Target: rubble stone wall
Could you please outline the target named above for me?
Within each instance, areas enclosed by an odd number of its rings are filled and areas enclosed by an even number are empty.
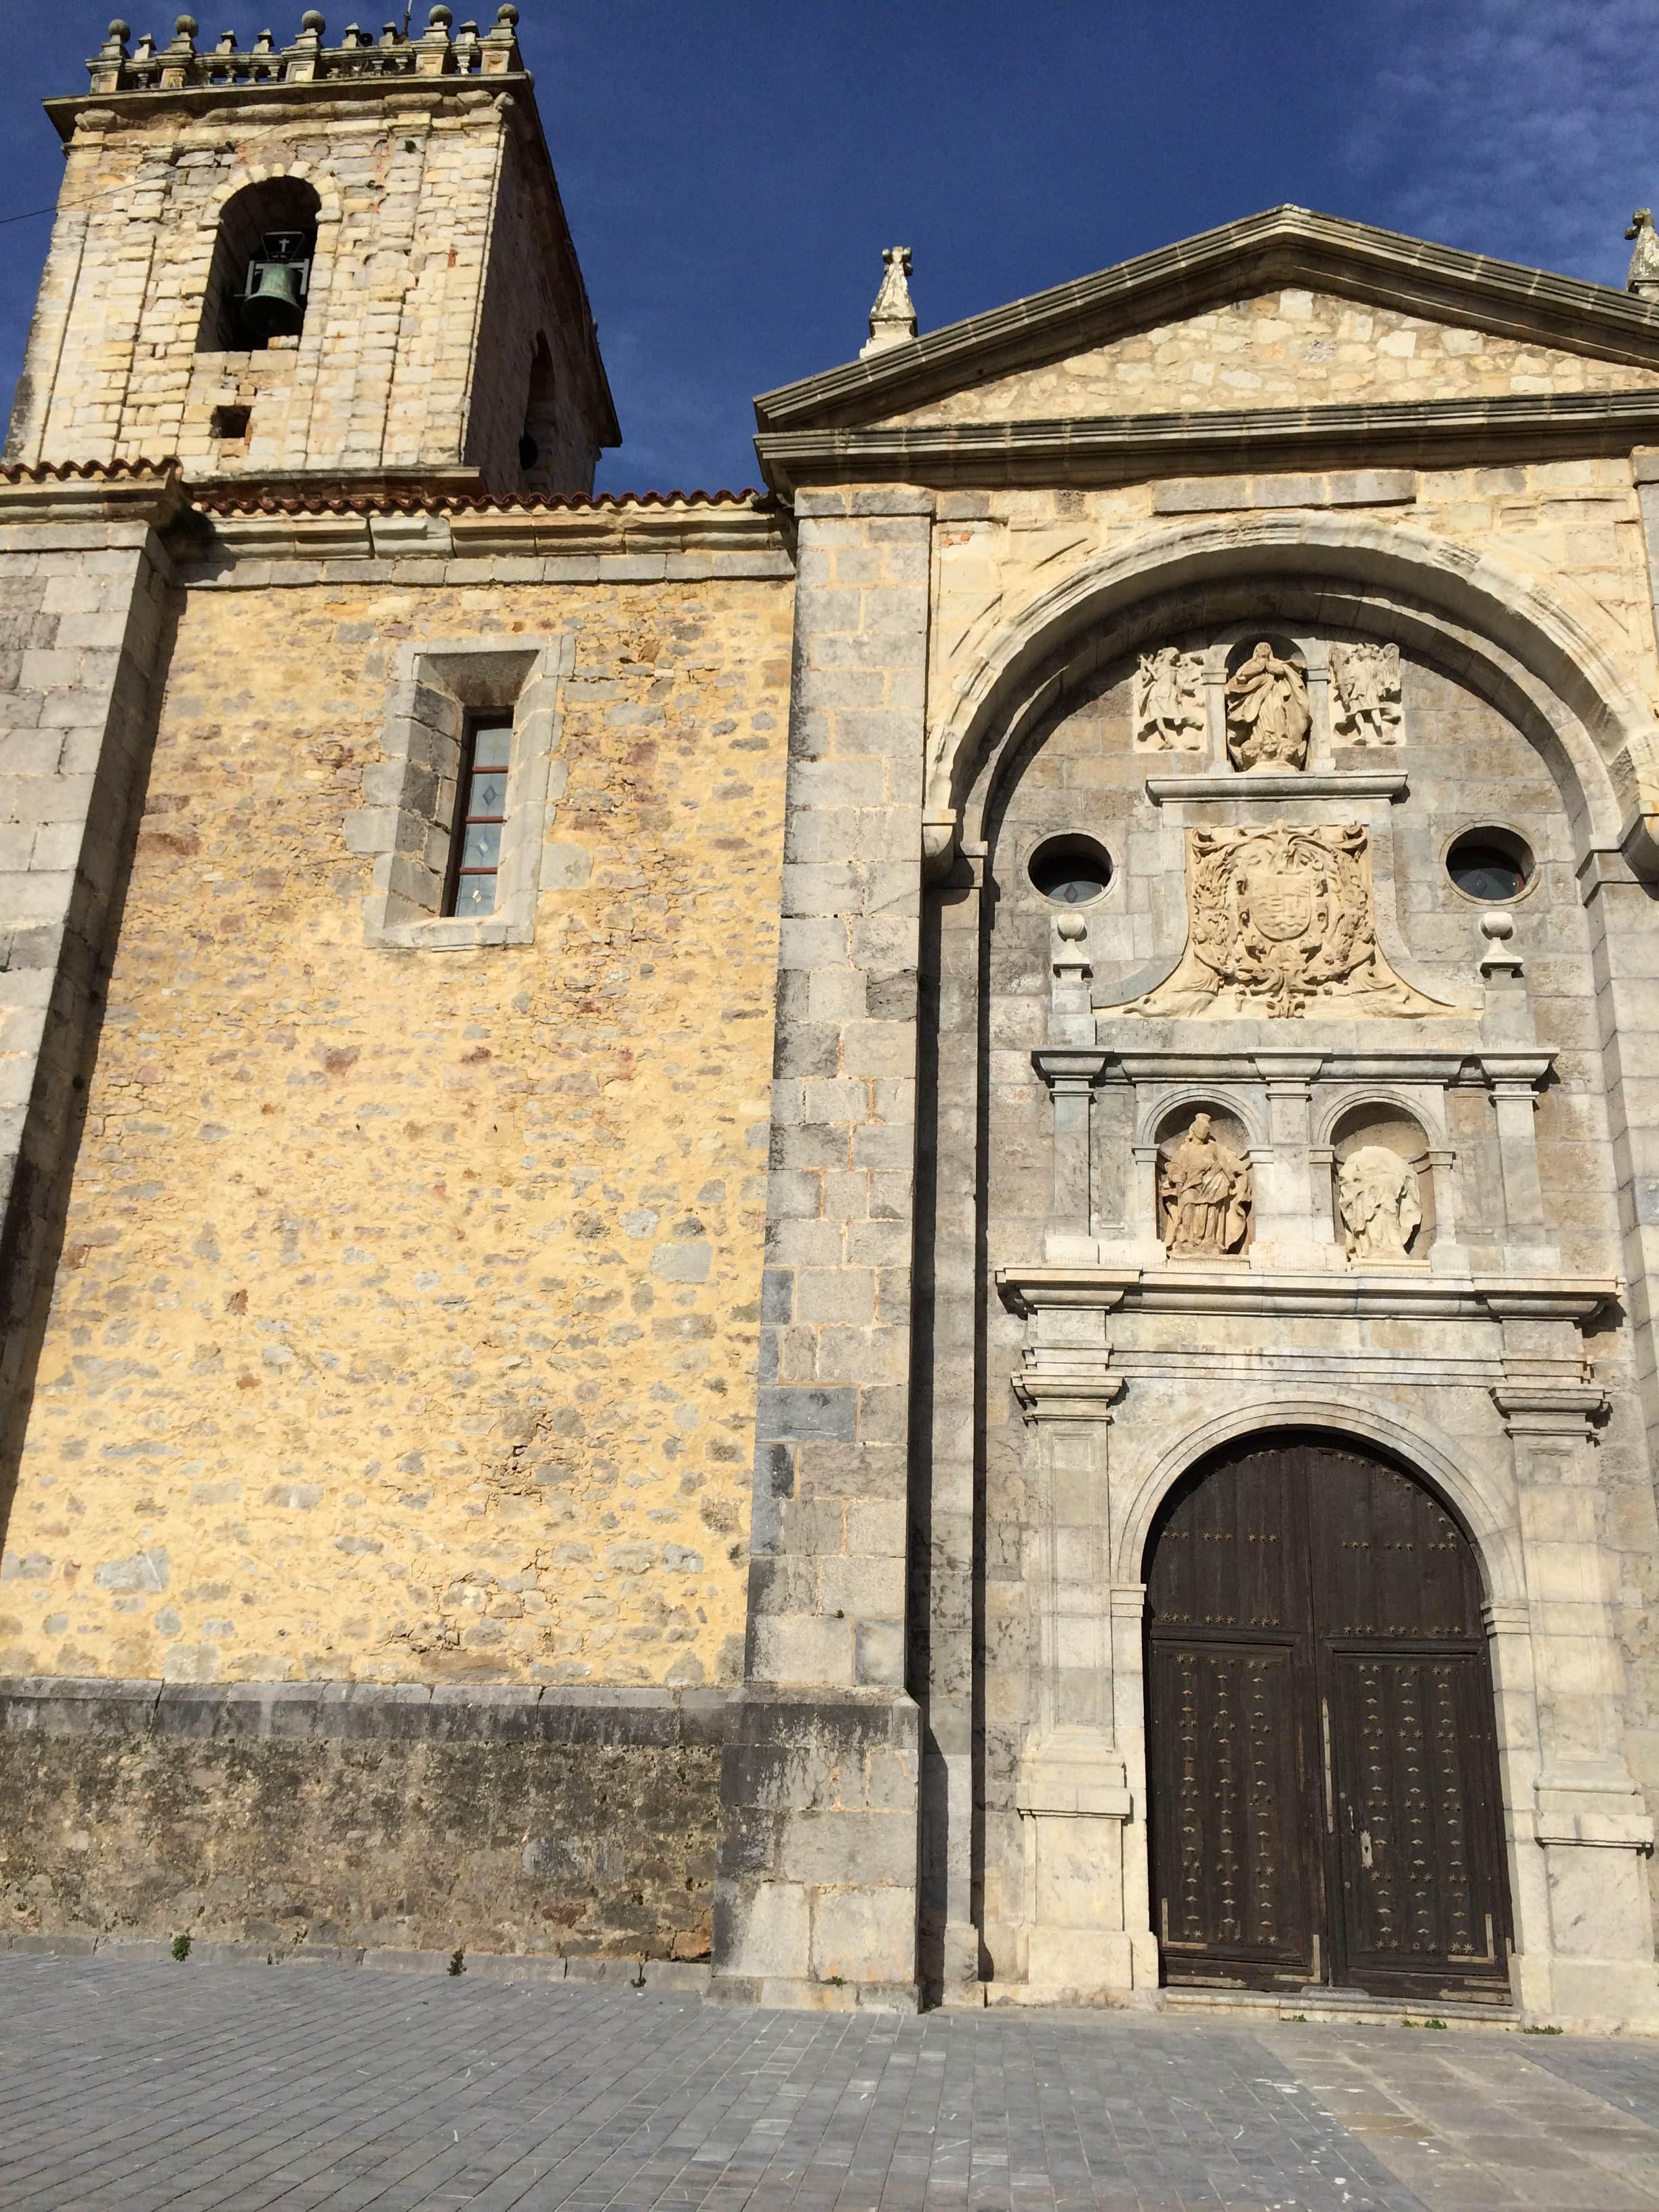
[[[719,1692],[364,1690],[167,1687],[152,1682],[0,1682],[0,1935],[11,1938],[173,1938],[264,1947],[276,1961],[350,1950],[698,1960],[708,1955],[723,1698]]]
[[[302,1680],[701,1684],[734,1679],[740,1667],[778,921],[791,598],[783,555],[571,558],[578,587],[548,579],[560,562],[457,560],[400,586],[391,562],[220,562],[196,573],[174,651],[0,1580],[0,1667],[16,1673],[264,1682]],[[533,944],[413,953],[364,945],[368,862],[348,849],[346,818],[372,802],[394,656],[412,638],[573,636]]]

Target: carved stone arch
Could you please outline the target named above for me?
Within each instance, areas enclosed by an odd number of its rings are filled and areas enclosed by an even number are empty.
[[[1257,615],[1249,620],[1237,616],[1214,623],[1212,646],[1223,658],[1237,646],[1271,629],[1277,629],[1310,666],[1316,665],[1316,657],[1322,651],[1323,641],[1314,629],[1275,617],[1267,619]]]
[[[336,180],[326,170],[319,172],[313,162],[301,158],[288,163],[238,163],[215,184],[202,207],[200,228],[216,233],[225,204],[248,185],[281,178],[290,178],[307,183],[319,198],[319,208],[316,219],[319,231],[324,223],[337,223],[343,219],[343,210]]]
[[[1253,1154],[1257,1152],[1272,1152],[1273,1145],[1266,1118],[1256,1102],[1237,1094],[1224,1083],[1194,1081],[1176,1085],[1158,1092],[1154,1101],[1143,1107],[1138,1117],[1133,1140],[1136,1146],[1149,1147],[1168,1139],[1158,1135],[1160,1126],[1174,1113],[1213,1109],[1235,1116],[1243,1127]]]
[[[1343,1087],[1337,1096],[1322,1099],[1312,1127],[1312,1143],[1316,1146],[1330,1146],[1340,1121],[1354,1112],[1369,1106],[1384,1106],[1418,1126],[1424,1136],[1425,1149],[1447,1147],[1451,1141],[1442,1118],[1420,1097],[1384,1084],[1368,1082]]]
[[[1116,1543],[1113,1581],[1121,1587],[1141,1584],[1147,1547],[1162,1502],[1189,1469],[1219,1447],[1261,1431],[1288,1429],[1320,1430],[1383,1449],[1436,1493],[1459,1522],[1474,1548],[1489,1607],[1524,1603],[1526,1586],[1513,1498],[1470,1468],[1470,1455],[1434,1424],[1419,1416],[1409,1429],[1375,1407],[1335,1394],[1303,1393],[1265,1395],[1218,1412],[1163,1449],[1134,1484],[1132,1472],[1120,1462],[1119,1478],[1133,1484]],[[1126,1419],[1119,1426],[1126,1439],[1131,1431]]]
[[[1625,842],[1634,866],[1659,865],[1659,847],[1644,829],[1659,832],[1659,733],[1648,705],[1617,672],[1601,611],[1578,587],[1556,577],[1549,592],[1496,556],[1407,526],[1315,512],[1179,525],[1091,561],[1005,622],[954,685],[951,708],[928,741],[925,811],[928,853],[941,857],[953,832],[981,838],[997,776],[987,768],[1014,756],[1080,679],[1131,647],[1149,604],[1201,592],[1213,613],[1218,589],[1251,590],[1268,574],[1317,594],[1321,623],[1381,635],[1420,648],[1504,708],[1544,755],[1566,802],[1580,850]]]

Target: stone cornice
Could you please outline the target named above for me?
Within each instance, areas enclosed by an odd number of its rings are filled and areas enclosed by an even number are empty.
[[[1055,1266],[998,1269],[996,1285],[1006,1306],[1024,1316],[1048,1307],[1129,1308],[1156,1312],[1441,1319],[1510,1317],[1585,1321],[1621,1295],[1618,1279],[1516,1273],[1458,1277],[1407,1267],[1268,1273],[1237,1262],[1224,1265],[1136,1268]]]
[[[1098,1082],[1273,1081],[1288,1078],[1310,1082],[1388,1082],[1474,1086],[1516,1081],[1534,1087],[1547,1077],[1557,1056],[1552,1048],[1485,1045],[1475,1033],[1466,1040],[1319,1042],[1315,1037],[1281,1045],[1227,1038],[1212,1019],[1207,1036],[1142,1044],[1137,1034],[1146,1018],[1133,1017],[1112,1024],[1110,1038],[1091,1048],[1068,1048],[1079,1063],[1091,1056]]]
[[[176,521],[185,511],[187,502],[178,462],[167,460],[111,464],[10,465],[0,469],[0,526],[143,521],[162,528]]]
[[[867,481],[992,487],[1055,482],[1107,484],[1156,477],[1231,472],[1293,462],[1304,468],[1352,460],[1358,450],[1370,461],[1437,467],[1546,449],[1553,459],[1626,453],[1659,436],[1659,389],[1605,393],[1512,395],[1487,398],[1084,417],[1026,418],[1004,422],[762,430],[755,445],[767,483],[780,492],[817,484]]]
[[[443,1685],[334,1680],[196,1684],[140,1678],[11,1676],[0,1678],[0,1732],[172,1736],[192,1740],[374,1740],[451,1741],[720,1743],[735,1692],[714,1688],[609,1687],[507,1683]]]
[[[687,500],[674,503],[616,501],[558,507],[306,511],[283,507],[225,511],[195,507],[196,542],[184,556],[197,568],[259,562],[513,562],[539,560],[558,565],[628,562],[640,572],[616,580],[651,580],[645,566],[696,556],[701,573],[747,573],[759,562],[765,574],[788,574],[792,568],[788,515],[769,503]]]
[[[1659,367],[1659,308],[1620,291],[1449,248],[1295,207],[1282,205],[1022,300],[759,396],[755,410],[763,432],[850,424],[915,408],[941,394],[1047,362],[1276,284],[1303,285],[1410,313],[1640,366]]]
[[[206,117],[228,106],[257,119],[272,119],[303,103],[307,121],[332,106],[349,112],[376,100],[436,105],[471,94],[491,98],[516,91],[529,98],[534,80],[526,72],[482,80],[476,76],[327,78],[312,82],[205,82],[176,88],[128,89],[112,94],[82,94],[45,100],[42,107],[63,140],[70,141],[83,114],[91,117],[95,129],[101,115],[112,118],[118,125],[142,125],[160,111]]]
[[[1280,802],[1289,799],[1382,798],[1398,803],[1407,796],[1408,779],[1403,772],[1384,769],[1276,772],[1258,768],[1245,771],[1210,772],[1148,777],[1145,787],[1149,800],[1156,805],[1200,801],[1252,799]]]

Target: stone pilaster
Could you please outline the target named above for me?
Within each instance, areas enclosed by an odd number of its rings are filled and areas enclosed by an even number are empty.
[[[898,487],[800,495],[795,658],[751,1561],[744,1717],[728,1754],[727,1819],[716,1921],[716,1981],[767,2000],[828,2004],[915,2002],[919,1723],[905,1686],[905,1618],[923,768],[931,495]]]
[[[1032,1436],[1037,1502],[1030,1541],[1036,1657],[1035,1715],[1018,1776],[1017,1802],[1024,1846],[1026,2001],[1077,2002],[1156,1985],[1158,1953],[1147,1924],[1143,1840],[1130,1830],[1137,1803],[1117,1726],[1125,1707],[1115,1679],[1120,1656],[1131,1662],[1132,1688],[1138,1686],[1139,1611],[1110,1587],[1109,1430],[1124,1384],[1109,1372],[1104,1328],[1110,1293],[1060,1298],[1034,1316],[1035,1339],[1015,1385]],[[1133,1747],[1139,1771],[1139,1728]]]
[[[1572,1325],[1505,1322],[1505,1365],[1515,1372],[1492,1393],[1512,1443],[1525,1570],[1533,1695],[1515,1677],[1521,1656],[1505,1650],[1504,1623],[1494,1622],[1494,1668],[1505,1735],[1514,1703],[1536,1713],[1529,1803],[1520,1797],[1524,1778],[1510,1752],[1519,1894],[1537,1887],[1535,1853],[1540,1853],[1549,1946],[1543,1955],[1527,1942],[1516,1960],[1519,1996],[1528,2009],[1559,2020],[1652,2023],[1659,2020],[1659,1995],[1645,1859],[1653,1849],[1654,1825],[1626,1760],[1620,1719],[1625,1672],[1613,1625],[1612,1564],[1597,1528],[1598,1485],[1589,1421],[1604,1409],[1604,1395],[1594,1383],[1553,1379],[1547,1372],[1552,1331],[1569,1340]]]
[[[919,1950],[924,1989],[946,2002],[981,2003],[980,1934],[975,1915],[975,1822],[976,1713],[975,1623],[981,1565],[978,1526],[980,1443],[975,1377],[982,1282],[978,1242],[977,1094],[981,1068],[975,988],[981,947],[984,865],[983,848],[960,855],[950,882],[928,901],[925,922],[923,1002],[938,1004],[932,1067],[924,1063],[915,1281],[917,1334],[915,1425],[927,1424],[930,1479],[912,1485],[909,1622],[913,1684],[925,1707],[922,1751],[923,1870]]]
[[[1093,1263],[1098,1252],[1091,1231],[1093,1218],[1091,1117],[1093,1089],[1105,1066],[1105,1054],[1092,1048],[1062,1046],[1041,1048],[1032,1055],[1038,1072],[1048,1086],[1053,1098],[1053,1190],[1051,1218],[1045,1234],[1045,1256],[1051,1261],[1073,1261]]]
[[[1588,920],[1595,988],[1598,1036],[1601,1052],[1635,1376],[1642,1405],[1650,1465],[1659,1466],[1659,1342],[1656,1341],[1654,1281],[1659,1267],[1659,1090],[1646,1073],[1659,1054],[1659,942],[1655,937],[1651,896],[1616,854],[1594,849],[1579,867],[1580,887]]]
[[[0,1469],[0,1527],[18,1445],[13,1399],[34,1360],[61,1223],[63,1186],[78,1133],[111,951],[172,624],[168,563],[155,532],[179,503],[171,477],[161,475],[47,486],[25,480],[0,485],[0,646],[19,672],[14,686],[0,693],[0,1399],[9,1431]]]

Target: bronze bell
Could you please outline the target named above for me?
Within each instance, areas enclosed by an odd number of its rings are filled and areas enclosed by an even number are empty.
[[[297,335],[302,327],[308,263],[295,252],[302,241],[281,234],[264,240],[265,253],[251,262],[240,314],[245,332],[257,344],[267,344],[274,337]]]

